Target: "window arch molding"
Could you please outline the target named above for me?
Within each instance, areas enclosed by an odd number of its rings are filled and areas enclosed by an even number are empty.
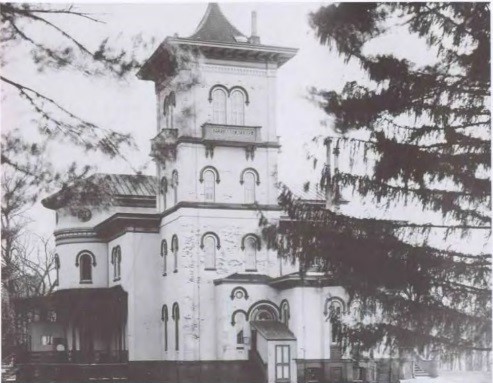
[[[341,313],[345,313],[346,311],[346,307],[345,303],[343,299],[339,297],[330,297],[326,299],[324,306],[324,316],[327,316],[329,313],[329,308],[332,303],[336,303],[340,305],[341,307]]]
[[[229,98],[229,91],[227,87],[221,84],[216,84],[212,86],[209,91],[209,96],[208,101],[211,103],[213,100],[213,92],[218,89],[222,89],[226,94]]]
[[[265,309],[275,315],[277,321],[279,319],[280,315],[280,310],[278,306],[274,303],[268,300],[260,300],[251,305],[247,312],[247,317],[249,322],[253,319],[254,319],[252,314],[254,314],[255,310],[260,309]]]
[[[86,254],[90,256],[91,257],[92,265],[92,266],[96,266],[96,259],[93,253],[87,250],[82,250],[77,254],[76,259],[75,265],[77,268],[80,264],[80,260],[82,256],[82,255]]]
[[[245,242],[247,238],[254,238],[256,243],[256,248],[257,250],[261,250],[261,246],[260,237],[257,235],[253,233],[248,233],[243,236],[241,242],[241,250],[245,250]]]
[[[231,318],[231,325],[234,327],[236,324],[236,316],[240,314],[244,315],[245,319],[246,322],[248,318],[248,316],[247,312],[241,309],[240,309],[233,311]]]
[[[221,248],[219,236],[215,233],[210,231],[205,233],[201,236],[200,247],[202,249],[204,249],[204,239],[208,236],[213,236],[216,242],[216,248],[219,250]]]
[[[280,304],[280,311],[281,321],[282,321],[286,324],[287,324],[290,318],[290,307],[289,303],[287,299],[283,299]]]
[[[200,171],[200,175],[199,182],[202,183],[204,182],[204,173],[207,171],[212,171],[215,175],[215,180],[218,185],[220,182],[220,178],[218,170],[213,166],[206,166]]]
[[[227,87],[221,84],[214,84],[209,90],[209,96],[208,101],[211,102],[213,101],[213,92],[217,89],[221,89],[226,92],[227,97],[229,97],[233,91],[237,90],[242,92],[245,98],[245,105],[249,105],[250,102],[248,93],[244,87],[236,85],[228,89]]]
[[[234,91],[239,91],[242,93],[243,93],[245,100],[245,105],[249,105],[249,97],[248,93],[245,88],[244,88],[241,86],[236,85],[236,86],[231,87],[228,92],[230,96]]]
[[[163,239],[161,242],[161,251],[160,253],[161,257],[167,256],[168,248],[167,242],[166,239]]]
[[[260,179],[259,174],[256,169],[252,168],[247,168],[243,170],[240,175],[240,184],[243,185],[244,183],[244,175],[249,172],[253,174],[255,178],[256,185],[260,185]]]
[[[168,308],[166,304],[165,303],[162,307],[161,314],[161,319],[163,322],[167,322],[169,318],[168,313]]]
[[[171,248],[169,249],[173,252],[178,251],[179,249],[178,238],[176,234],[175,233],[172,237],[171,244]]]
[[[230,295],[231,300],[234,300],[236,296],[237,292],[241,292],[243,296],[242,298],[243,298],[246,300],[248,300],[249,296],[247,291],[244,287],[238,286],[234,288],[233,288]],[[239,299],[241,299],[240,297]]]

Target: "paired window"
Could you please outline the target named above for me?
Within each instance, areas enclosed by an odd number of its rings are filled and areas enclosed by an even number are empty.
[[[175,326],[175,351],[179,351],[179,323],[180,317],[179,306],[177,302],[176,301],[173,305],[172,310],[172,319],[174,320]]]
[[[161,245],[161,256],[163,259],[163,276],[166,276],[167,274],[167,261],[168,247],[167,242],[166,240],[162,240]]]
[[[164,344],[164,351],[168,351],[168,309],[167,305],[163,305],[162,310],[162,316],[161,318],[163,322],[163,332],[164,340],[163,338]]]
[[[114,281],[118,281],[120,279],[121,275],[121,247],[118,245],[112,249],[112,253],[111,262],[113,266],[113,277]]]
[[[204,252],[204,261],[206,270],[214,270],[216,267],[216,250],[220,250],[220,242],[219,238],[215,233],[211,232],[207,232],[202,236],[201,243],[201,248]]]
[[[246,92],[243,88],[238,87],[234,87],[228,90],[225,86],[217,85],[211,89],[209,99],[212,103],[212,115],[213,123],[220,124],[241,125],[245,125],[245,107],[248,103],[248,100]]]
[[[173,114],[174,116],[174,109],[176,105],[176,97],[174,92],[171,92],[170,94],[165,97],[163,105],[163,114],[165,118],[165,127],[169,129],[173,129],[174,127]]]
[[[243,237],[242,242],[242,249],[245,253],[245,271],[257,271],[256,258],[257,260],[257,250],[260,250],[260,239],[254,234],[248,234]]]
[[[79,253],[76,257],[76,267],[79,267],[80,275],[80,283],[92,283],[92,270],[93,266],[96,266],[95,256],[91,252],[84,250]]]
[[[200,175],[199,181],[204,184],[204,198],[205,202],[215,202],[215,184],[220,182],[219,174],[216,168],[212,166],[206,166],[201,170]]]
[[[240,184],[243,185],[244,191],[244,203],[251,204],[255,203],[256,199],[255,191],[256,185],[260,184],[259,174],[254,168],[248,168],[243,170],[240,176]]]
[[[173,235],[171,243],[171,250],[173,254],[174,269],[173,270],[174,273],[178,272],[178,238],[176,234],[174,235]]]

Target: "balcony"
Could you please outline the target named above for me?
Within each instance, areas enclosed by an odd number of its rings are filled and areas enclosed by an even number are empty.
[[[258,143],[261,141],[260,130],[260,126],[242,126],[222,124],[205,123],[203,126],[203,141],[220,142],[233,142],[246,145]]]

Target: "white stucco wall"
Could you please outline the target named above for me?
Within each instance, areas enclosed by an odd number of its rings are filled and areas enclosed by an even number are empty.
[[[60,244],[56,246],[56,251],[60,259],[59,282],[58,289],[83,288],[108,287],[108,248],[106,243],[100,242],[87,242],[85,243],[74,243]],[[96,262],[96,266],[92,266],[92,283],[81,283],[80,278],[80,267],[76,265],[76,259],[78,254],[83,250],[91,252],[95,256]]]

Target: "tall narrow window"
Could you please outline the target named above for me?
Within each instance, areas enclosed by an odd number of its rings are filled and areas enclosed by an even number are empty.
[[[176,301],[173,305],[172,312],[172,317],[175,323],[175,350],[179,352],[179,322],[180,316],[179,307],[177,302]]]
[[[166,208],[166,197],[168,186],[166,177],[162,177],[161,179],[160,190],[162,198],[162,210],[165,210]]]
[[[119,246],[117,246],[117,255],[116,272],[116,278],[118,281],[121,277],[121,258],[122,260],[121,247]]]
[[[244,196],[245,202],[246,204],[250,204],[255,203],[255,175],[251,172],[247,172],[243,175],[244,189]]]
[[[162,310],[163,331],[164,351],[168,351],[168,310],[167,305],[163,305]]]
[[[208,269],[215,269],[216,267],[216,240],[213,235],[208,235],[204,237],[203,243],[205,255],[205,268]]]
[[[226,124],[226,114],[227,110],[226,106],[227,100],[227,95],[225,90],[221,89],[215,89],[212,94],[213,118],[213,122],[217,124]]]
[[[249,236],[244,239],[244,244],[246,260],[246,271],[256,271],[257,267],[256,266],[257,241],[253,236]]]
[[[176,273],[178,270],[178,237],[175,235],[173,235],[171,245],[171,250],[173,254],[174,268],[173,272]]]
[[[55,286],[58,286],[59,284],[59,275],[60,263],[60,259],[58,254],[55,254],[54,260],[55,264],[56,276]]]
[[[113,266],[113,280],[116,281],[120,279],[121,263],[121,250],[120,246],[117,246],[112,249],[112,261],[111,259]]]
[[[236,90],[232,92],[230,97],[231,101],[231,112],[230,123],[234,125],[244,125],[244,114],[245,100],[244,95],[240,90]]]
[[[168,251],[167,246],[167,242],[166,240],[162,240],[161,245],[161,256],[163,259],[163,276],[166,276],[167,274],[167,255]]]
[[[85,253],[80,256],[80,281],[83,282],[92,282],[92,261],[91,256],[87,253]]]
[[[203,175],[204,183],[204,198],[206,202],[214,202],[215,200],[215,188],[216,176],[212,170],[206,170]]]
[[[177,170],[173,170],[172,175],[172,184],[174,195],[174,204],[177,204],[178,200],[178,174]]]

